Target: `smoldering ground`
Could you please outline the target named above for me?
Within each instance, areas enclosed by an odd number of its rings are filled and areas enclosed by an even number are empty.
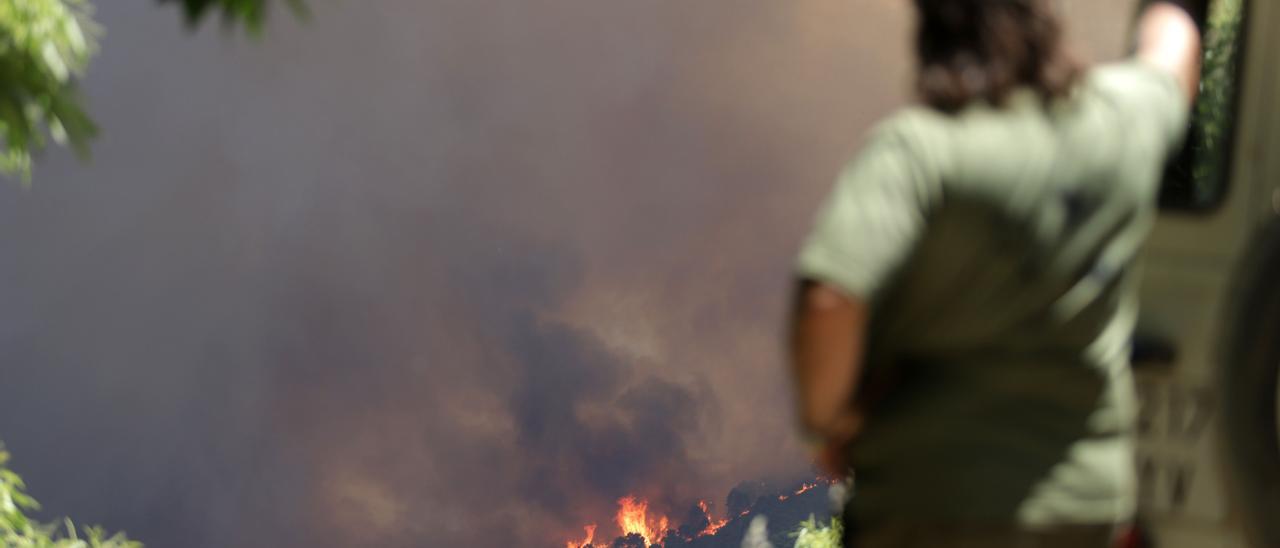
[[[790,256],[829,180],[875,118],[908,96],[907,4],[887,1],[593,3],[558,0],[495,3],[398,1],[314,3],[311,24],[276,19],[260,43],[207,28],[191,36],[180,30],[177,13],[145,3],[98,2],[98,16],[108,31],[84,89],[104,131],[87,166],[55,151],[38,163],[34,188],[0,185],[0,436],[15,454],[15,465],[51,512],[126,530],[152,546],[537,546],[580,535],[582,524],[598,522],[606,536],[616,497],[633,492],[672,514],[747,479],[803,475],[807,470],[793,437],[777,343]]]

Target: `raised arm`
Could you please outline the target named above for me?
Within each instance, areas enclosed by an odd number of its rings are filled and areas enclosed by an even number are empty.
[[[1203,20],[1205,0],[1158,0],[1147,5],[1139,15],[1137,27],[1137,57],[1150,64],[1167,71],[1175,76],[1189,101],[1193,101],[1197,93],[1200,75],[1201,41],[1196,19]]]

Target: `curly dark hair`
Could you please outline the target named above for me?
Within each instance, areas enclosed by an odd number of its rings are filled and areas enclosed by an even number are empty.
[[[998,106],[1003,105],[1015,88],[1026,87],[1034,90],[1047,102],[1067,94],[1082,75],[1082,67],[1066,50],[1062,43],[1062,28],[1048,0],[914,0],[918,10],[917,52],[920,64],[916,88],[926,104],[944,112],[954,113],[972,102],[984,102]]]

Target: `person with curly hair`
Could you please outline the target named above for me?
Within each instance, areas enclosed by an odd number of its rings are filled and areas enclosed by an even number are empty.
[[[1154,1],[1139,12],[1136,54],[1120,62],[1085,68],[1068,54],[1051,0],[916,0],[919,102],[885,119],[838,178],[799,254],[797,291],[791,324],[791,356],[800,419],[832,474],[854,473],[854,490],[844,515],[845,545],[861,548],[954,547],[1104,547],[1133,516],[1136,504],[1133,427],[1136,405],[1128,351],[1136,316],[1137,253],[1153,223],[1162,168],[1183,139],[1199,76],[1199,9],[1169,1]]]

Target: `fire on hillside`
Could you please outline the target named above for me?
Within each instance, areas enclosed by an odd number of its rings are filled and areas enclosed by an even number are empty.
[[[697,500],[677,527],[671,516],[654,509],[648,500],[630,494],[619,499],[613,521],[619,534],[611,540],[596,537],[601,527],[596,523],[584,526],[582,539],[565,541],[566,548],[713,548],[725,546],[738,546],[752,516],[761,515],[768,518],[776,536],[784,536],[796,524],[810,516],[829,512],[828,488],[836,483],[821,477],[786,489],[770,489],[762,482],[744,482],[730,492],[724,511],[719,511],[708,500]]]

